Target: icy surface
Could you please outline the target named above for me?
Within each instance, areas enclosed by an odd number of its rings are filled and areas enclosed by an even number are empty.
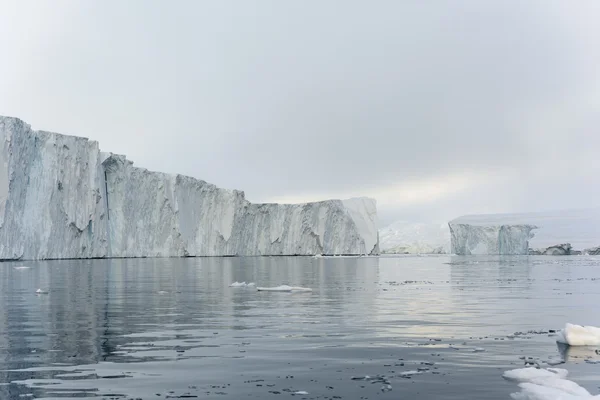
[[[576,383],[567,379],[568,372],[563,369],[547,369],[523,368],[507,371],[503,374],[503,378],[513,381],[519,382],[520,392],[514,393],[510,396],[516,400],[548,400],[589,398],[588,399],[600,398],[600,396],[592,396],[587,390]]]
[[[556,341],[562,343],[572,346],[596,346],[600,345],[600,328],[591,326],[584,326],[567,323],[564,328],[559,334]]]
[[[450,252],[450,232],[447,223],[413,223],[405,221],[398,221],[380,230],[380,248],[382,253],[415,254],[441,254]]]
[[[379,254],[376,203],[371,199],[330,200],[304,204],[253,204],[247,201],[242,191],[221,189],[209,183],[186,176],[165,174],[135,167],[125,156],[100,152],[98,143],[84,138],[32,130],[27,124],[15,118],[0,117],[0,259],[48,259],[71,258],[254,255]]]
[[[576,250],[581,251],[598,246],[600,242],[600,207],[590,209],[580,209],[549,212],[510,214],[475,215],[459,217],[449,223],[452,232],[452,247],[460,251],[467,251],[471,248],[477,248],[478,253],[457,253],[461,254],[485,254],[486,247],[491,250],[486,254],[495,254],[496,244],[502,228],[511,230],[505,236],[506,244],[511,245],[510,252],[500,254],[528,254],[517,252],[523,249],[527,240],[529,247],[535,249],[545,249],[558,244],[569,243]],[[531,232],[535,235],[529,239],[526,230],[526,226],[538,228]]]

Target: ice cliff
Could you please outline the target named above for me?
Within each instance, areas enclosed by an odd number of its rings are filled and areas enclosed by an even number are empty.
[[[528,254],[529,244],[529,240],[534,236],[532,230],[538,227],[530,225],[502,225],[480,226],[469,224],[452,222],[449,224],[451,240],[451,253],[459,255],[474,255],[493,254],[516,255],[523,255]]]
[[[135,167],[124,156],[101,152],[97,142],[83,138],[33,130],[20,119],[0,116],[0,259],[59,259],[64,258],[262,255],[379,254],[376,203],[371,199],[330,200],[303,204],[251,204],[241,191],[221,189],[209,183],[186,176],[165,174]]]
[[[588,249],[587,253],[600,243],[600,209],[582,209],[532,213],[512,214],[474,215],[461,217],[449,222],[452,252],[459,255],[480,254],[499,254],[516,255],[537,254],[559,254],[555,250],[559,248],[570,248],[565,254],[577,254]]]

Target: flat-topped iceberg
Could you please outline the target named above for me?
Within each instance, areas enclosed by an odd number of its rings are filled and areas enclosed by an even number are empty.
[[[587,249],[593,250],[600,242],[600,208],[547,212],[512,214],[470,215],[457,218],[449,222],[452,252],[459,255],[480,254],[496,254],[517,255],[536,254],[559,255],[579,254]]]
[[[303,204],[253,204],[246,200],[243,191],[223,189],[191,177],[154,172],[135,167],[125,156],[101,152],[98,143],[84,138],[32,130],[29,125],[16,118],[0,117],[0,259],[39,259],[131,257],[299,255],[355,255],[379,253],[376,204],[373,199],[330,200]]]

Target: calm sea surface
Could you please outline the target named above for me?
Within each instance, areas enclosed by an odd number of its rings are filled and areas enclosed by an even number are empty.
[[[296,398],[301,399],[506,399],[517,387],[501,378],[502,371],[525,365],[521,357],[534,357],[539,363],[564,361],[571,378],[595,394],[600,390],[600,364],[589,363],[600,358],[593,348],[559,349],[550,330],[561,328],[567,322],[600,326],[600,257],[406,257],[321,258],[295,257],[145,259],[0,263],[0,399],[54,398],[155,399],[179,398],[258,399]],[[278,293],[228,287],[234,281],[254,282],[259,286],[293,285],[313,288],[312,293]],[[38,288],[48,293],[35,294]]]

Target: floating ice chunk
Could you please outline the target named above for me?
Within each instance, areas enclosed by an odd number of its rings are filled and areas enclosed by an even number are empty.
[[[539,369],[530,367],[528,368],[524,368],[511,370],[504,372],[503,377],[508,380],[520,382],[525,382],[530,381],[537,378],[552,377],[566,378],[568,371],[564,369],[556,368]]]
[[[563,400],[584,398],[595,399],[600,399],[600,396],[593,396],[584,388],[572,381],[566,379],[568,372],[563,369],[554,369],[550,368],[546,369],[526,368],[507,371],[502,375],[506,379],[519,382],[520,392],[511,394],[511,397],[516,400],[550,400],[565,399]]]
[[[557,342],[567,344],[571,346],[595,346],[600,345],[600,328],[591,326],[584,326],[567,323],[564,329],[560,331],[557,337]]]
[[[16,267],[12,267],[16,270],[23,270],[30,269],[30,267],[26,266],[14,266]]]
[[[306,395],[310,394],[306,391],[298,391],[293,393],[295,395]]]
[[[240,287],[254,287],[255,285],[255,283],[251,282],[250,283],[242,282],[237,282],[237,281],[228,286],[231,287],[235,287],[233,288]]]
[[[398,375],[401,377],[405,378],[409,378],[415,375],[418,375],[423,373],[420,371],[415,370],[411,370],[409,371],[402,372]]]
[[[282,286],[272,287],[257,287],[258,292],[259,291],[263,291],[282,292],[312,292],[312,289],[308,288],[292,286],[284,285],[280,285]]]
[[[48,294],[48,291],[44,290],[43,290],[40,288],[38,288],[35,293],[40,294]]]
[[[169,293],[169,292],[161,290],[162,291],[158,291],[159,296],[160,295],[164,295]]]

